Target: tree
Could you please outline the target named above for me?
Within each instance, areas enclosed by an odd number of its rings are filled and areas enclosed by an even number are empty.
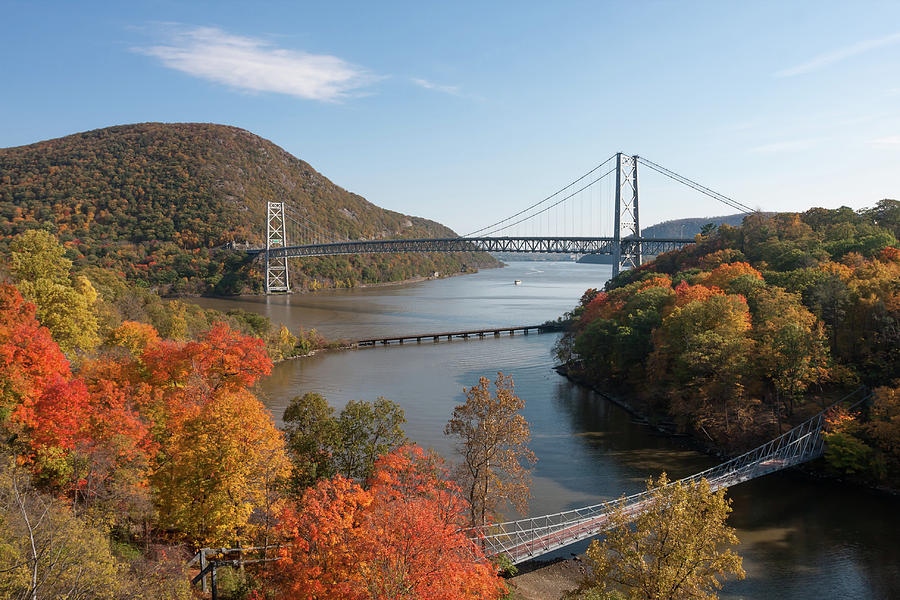
[[[527,445],[530,438],[528,423],[520,413],[525,403],[515,394],[513,379],[498,372],[494,385],[495,393],[491,393],[489,379],[481,377],[478,385],[464,390],[467,398],[465,403],[456,407],[444,433],[459,438],[457,448],[463,459],[459,469],[459,481],[470,508],[470,525],[483,525],[490,519],[495,517],[503,503],[508,501],[521,513],[525,512],[530,495],[531,469],[526,466],[534,463],[537,459]]]
[[[829,355],[826,337],[821,322],[801,304],[799,296],[784,291],[776,287],[762,289],[755,295],[753,317],[754,325],[752,334],[757,343],[756,364],[764,379],[780,398],[788,400],[789,413],[793,412],[794,404],[811,384],[823,380],[828,374]]]
[[[341,476],[321,480],[307,491],[299,507],[285,511],[282,521],[289,543],[282,550],[282,558],[277,567],[279,586],[287,597],[327,599],[382,599],[386,598],[436,600],[499,598],[505,588],[481,550],[468,538],[464,529],[468,511],[457,487],[447,479],[447,474],[438,458],[425,454],[419,447],[409,446],[397,449],[377,460],[367,489]]]
[[[336,418],[325,398],[316,393],[308,393],[303,396],[293,398],[284,413],[283,419],[286,425],[288,447],[293,463],[292,486],[296,494],[302,494],[303,489],[323,477],[327,478],[339,473],[346,478],[364,482],[371,474],[378,457],[407,443],[402,426],[405,421],[403,410],[390,400],[380,397],[373,403],[362,401],[350,401]]]
[[[725,524],[732,503],[724,497],[724,489],[711,494],[709,483],[704,479],[694,485],[678,482],[671,484],[664,473],[655,483],[651,478],[647,483],[648,499],[636,518],[626,507],[624,500],[610,515],[611,530],[602,541],[594,540],[587,551],[588,560],[594,572],[583,585],[584,589],[630,600],[702,600],[716,598],[715,592],[728,576],[744,577],[741,558],[726,547],[739,543],[734,530]]]
[[[402,409],[393,402],[379,396],[373,404],[362,401],[349,401],[338,417],[339,444],[334,449],[335,470],[348,478],[364,480],[370,476],[378,457],[408,442],[401,425],[406,422]]]
[[[163,525],[185,534],[190,541],[198,545],[217,545],[251,539],[267,536],[272,519],[265,515],[260,520],[263,531],[251,531],[251,518],[258,512],[274,513],[279,510],[271,494],[278,480],[286,478],[289,472],[289,463],[284,453],[282,437],[262,404],[247,390],[230,390],[218,395],[194,413],[170,422],[172,434],[163,447],[160,467],[153,475],[160,521]]]
[[[11,425],[5,422],[15,408],[23,403],[36,401],[46,387],[60,379],[67,379],[71,377],[69,362],[52,339],[49,330],[37,323],[34,304],[25,302],[17,289],[10,284],[0,284],[0,425]]]
[[[702,299],[692,300],[681,306],[676,306],[654,333],[654,350],[650,357],[648,372],[652,380],[659,383],[668,397],[672,414],[683,424],[716,437],[728,434],[732,423],[744,406],[744,382],[753,342],[747,335],[750,328],[749,310],[743,296],[715,294]]]
[[[287,450],[292,461],[291,488],[296,495],[301,496],[304,489],[314,484],[318,479],[332,477],[335,473],[333,450],[339,439],[340,435],[333,409],[324,397],[314,392],[310,392],[301,396],[297,396],[292,399],[283,414],[287,439]]]
[[[88,525],[73,515],[71,511],[57,499],[37,491],[31,486],[29,474],[16,467],[10,458],[3,455],[0,459],[0,596],[11,599],[34,600],[38,598],[107,599],[118,598],[126,589],[122,565],[112,554],[108,538],[103,531]]]
[[[69,274],[72,264],[70,260],[65,257],[65,250],[59,243],[53,235],[46,231],[33,229],[16,236],[10,244],[10,270],[17,280],[33,282],[42,279],[55,283],[66,284],[69,278]]]
[[[10,243],[11,257],[11,270],[24,297],[36,305],[38,321],[49,329],[62,350],[67,353],[76,350],[91,350],[99,343],[97,318],[94,309],[97,298],[97,293],[87,278],[80,276],[71,279],[69,273],[71,261],[64,257],[65,250],[51,234],[40,230],[30,230],[19,235]]]

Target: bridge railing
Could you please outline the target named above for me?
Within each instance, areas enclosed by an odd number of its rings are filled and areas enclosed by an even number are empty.
[[[473,538],[480,542],[488,555],[505,554],[515,563],[534,557],[600,533],[610,527],[609,514],[620,507],[627,514],[635,515],[642,511],[652,492],[644,491],[632,495],[580,508],[534,517],[492,524],[476,529],[478,535]],[[863,389],[859,388],[851,394],[787,432],[743,454],[714,467],[668,484],[695,484],[705,478],[713,491],[803,463],[821,456],[824,450],[823,426],[826,413],[834,406],[851,402]],[[868,400],[872,396],[863,394],[862,398],[852,404],[851,408]]]

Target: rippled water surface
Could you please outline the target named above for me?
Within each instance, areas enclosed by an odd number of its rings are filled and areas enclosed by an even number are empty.
[[[641,489],[646,478],[663,470],[677,478],[713,465],[713,460],[677,440],[661,437],[633,422],[627,413],[592,393],[569,383],[552,370],[555,333],[436,343],[428,342],[325,353],[276,365],[271,376],[260,385],[260,394],[278,420],[291,396],[318,390],[338,409],[349,400],[386,397],[400,404],[406,413],[408,437],[452,459],[453,444],[442,432],[454,406],[464,400],[463,387],[474,385],[482,375],[493,378],[498,370],[513,376],[533,434],[531,446],[537,456],[530,514],[543,514],[597,502]],[[722,598],[900,598],[900,553],[894,540],[900,531],[900,501],[867,492],[784,472],[737,486],[728,492],[735,502],[731,522],[738,530],[747,579],[726,584]],[[539,324],[572,308],[587,287],[600,287],[609,276],[610,266],[519,262],[502,269],[485,270],[477,274],[397,286],[326,292],[288,297],[197,300],[203,305],[220,309],[241,308],[267,315],[277,322],[318,328],[326,337],[360,339],[382,335],[433,332],[494,326]],[[561,555],[584,550],[584,544],[567,548]]]

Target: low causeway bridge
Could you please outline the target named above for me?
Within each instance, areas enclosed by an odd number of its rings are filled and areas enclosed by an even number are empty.
[[[407,342],[413,342],[420,343],[424,340],[431,340],[435,342],[442,340],[450,341],[455,338],[460,339],[478,338],[482,339],[491,336],[498,337],[504,334],[512,336],[518,333],[526,335],[530,333],[541,333],[560,330],[560,327],[554,324],[547,324],[543,325],[533,325],[479,329],[393,336],[384,336],[360,340],[352,343],[351,347],[373,347],[377,345],[403,344]]]
[[[487,525],[476,529],[472,540],[481,545],[489,556],[506,555],[513,564],[524,562],[577,542],[597,536],[611,528],[611,513],[617,509],[622,509],[627,517],[635,517],[646,509],[651,501],[650,494],[646,491],[615,500],[557,513]],[[872,395],[866,395],[861,387],[852,394],[780,436],[748,452],[714,467],[672,483],[694,484],[705,478],[713,491],[732,486],[813,460],[822,456],[825,448],[823,433],[825,416],[832,407],[847,404],[852,409],[870,400]]]

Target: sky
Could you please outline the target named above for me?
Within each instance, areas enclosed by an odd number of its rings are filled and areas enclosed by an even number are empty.
[[[617,151],[638,154],[752,207],[768,211],[805,210],[813,206],[863,208],[885,197],[900,198],[900,3],[896,2],[608,2],[264,2],[191,1],[61,2],[0,0],[0,147],[11,147],[117,124],[141,122],[212,122],[238,126],[268,139],[307,162],[337,184],[385,208],[435,219],[463,234],[514,213],[572,181]],[[735,211],[652,173],[641,173],[641,221],[645,225],[673,218],[727,214]]]

